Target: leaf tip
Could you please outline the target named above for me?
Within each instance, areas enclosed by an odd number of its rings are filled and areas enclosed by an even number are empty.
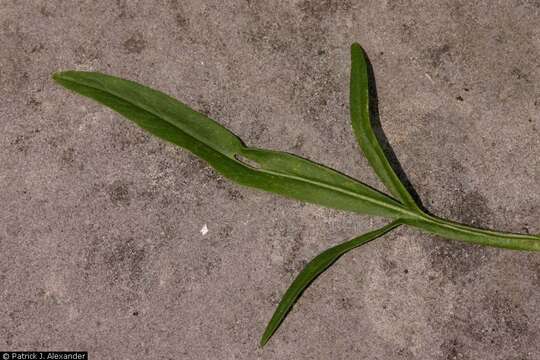
[[[53,74],[52,72],[51,78],[55,81],[59,81],[61,78],[61,76],[63,72],[54,72]]]
[[[351,51],[352,55],[364,55],[365,52],[360,44],[356,42],[354,42],[351,46]]]
[[[61,83],[63,81],[72,81],[83,76],[86,72],[70,70],[66,70],[68,71],[59,71],[52,74],[52,79],[57,82]]]
[[[269,335],[265,332],[261,338],[260,343],[260,347],[263,348],[269,340],[271,336],[272,335]]]
[[[54,72],[52,75],[52,79],[56,82],[60,84],[63,84],[64,81],[69,80],[69,75],[74,73],[72,72],[74,71],[57,71],[59,72]]]
[[[279,323],[277,327],[274,321],[273,317],[268,324],[260,340],[260,347],[263,348],[274,334],[276,330],[279,325]]]

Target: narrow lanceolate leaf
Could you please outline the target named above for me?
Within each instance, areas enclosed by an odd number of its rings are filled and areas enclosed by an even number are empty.
[[[404,204],[411,209],[418,209],[417,205],[410,193],[402,183],[389,162],[373,130],[370,112],[369,93],[369,85],[368,66],[365,54],[363,50],[359,44],[355,43],[351,46],[351,67],[350,90],[350,110],[352,125],[357,140],[363,152],[371,165],[383,183],[391,192],[395,196]]]
[[[275,332],[304,290],[322,273],[343,255],[349,251],[381,236],[402,224],[401,221],[397,220],[388,225],[328,249],[317,256],[308,263],[295,279],[284,295],[266,328],[261,340],[261,346],[264,346]]]
[[[410,213],[396,200],[336,171],[290,154],[246,147],[240,139],[221,125],[165,94],[134,82],[98,73],[68,71],[55,74],[53,77],[58,83],[75,92],[95,100],[121,114],[152,134],[185,148],[205,160],[224,176],[240,184],[272,192],[300,200],[338,209],[394,218],[405,217]]]
[[[426,214],[423,214],[420,218],[414,219],[404,219],[404,223],[421,229],[430,233],[435,234],[450,239],[462,241],[474,244],[515,250],[534,251],[540,251],[540,235],[519,234],[480,229],[457,223]]]

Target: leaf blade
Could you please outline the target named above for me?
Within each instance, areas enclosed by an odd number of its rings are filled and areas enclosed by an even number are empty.
[[[297,276],[284,294],[265,330],[260,340],[261,348],[265,345],[281,324],[286,316],[303,292],[315,279],[332,265],[336,261],[347,252],[377,238],[389,232],[402,224],[401,220],[397,220],[385,226],[328,249],[323,252],[311,260]]]
[[[99,73],[70,71],[54,74],[53,79],[68,89],[94,100],[119,113],[154,135],[185,148],[206,161],[222,175],[240,184],[279,194],[284,196],[341,210],[395,218],[407,216],[407,210],[398,202],[386,195],[336,171],[302,158],[290,154],[246,147],[242,141],[230,131],[213,120],[193,110],[186,105],[163,93],[131,81]],[[245,157],[256,162],[256,168],[238,158]]]
[[[425,213],[421,218],[415,219],[404,219],[403,222],[408,225],[415,227],[426,232],[438,235],[445,238],[469,243],[479,245],[516,250],[529,251],[540,251],[540,235],[509,233],[477,228],[457,223],[452,221],[439,218]]]
[[[369,97],[369,80],[368,65],[365,53],[358,43],[353,43],[351,47],[350,103],[350,109],[351,121],[354,133],[362,151],[370,164],[388,190],[408,207],[419,211],[419,207],[414,199],[398,177],[387,158],[374,132],[371,121]]]

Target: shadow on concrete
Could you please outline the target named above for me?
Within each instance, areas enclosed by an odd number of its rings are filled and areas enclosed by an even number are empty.
[[[370,117],[373,130],[390,164],[403,184],[423,211],[427,211],[420,198],[403,169],[383,131],[380,121],[378,103],[377,89],[373,69],[371,62],[366,54],[366,58],[368,70],[369,101]]]

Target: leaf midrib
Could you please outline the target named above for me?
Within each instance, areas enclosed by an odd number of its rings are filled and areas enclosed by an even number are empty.
[[[414,214],[414,218],[418,217],[417,215],[409,211],[405,207],[393,205],[388,203],[382,202],[376,199],[354,192],[342,188],[336,187],[330,184],[323,182],[319,182],[307,179],[268,170],[262,169],[256,169],[259,171],[271,174],[293,179],[312,184],[318,185],[325,188],[333,190],[376,204],[382,207],[391,209],[396,210],[408,216]],[[396,200],[389,197],[388,195],[389,199]]]

